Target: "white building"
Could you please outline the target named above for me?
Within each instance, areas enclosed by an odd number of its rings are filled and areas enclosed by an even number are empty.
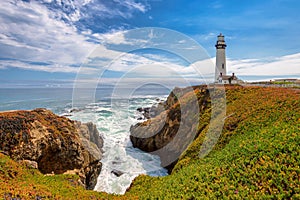
[[[219,36],[218,34],[218,39],[216,45],[215,44],[216,50],[216,60],[215,77],[215,81],[216,83],[225,84],[237,84],[239,80],[238,79],[233,72],[232,75],[227,75],[226,62],[225,48],[227,47],[227,46],[224,39],[224,34],[223,36],[221,32]]]

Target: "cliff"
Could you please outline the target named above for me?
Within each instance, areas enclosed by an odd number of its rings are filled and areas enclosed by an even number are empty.
[[[143,199],[163,198],[168,199],[238,199],[259,198],[282,199],[299,199],[300,190],[299,162],[300,148],[300,90],[293,88],[280,88],[229,86],[225,87],[225,97],[226,106],[213,114],[212,109],[212,97],[215,89],[208,89],[209,95],[204,91],[204,86],[193,87],[199,104],[199,121],[194,138],[174,163],[169,167],[171,175],[160,178],[145,176],[140,176],[135,179],[126,195],[136,195]],[[178,148],[178,141],[173,142],[178,130],[179,119],[184,120],[188,117],[194,115],[194,109],[182,112],[182,108],[186,103],[190,104],[192,93],[188,90],[177,96],[171,93],[166,102],[165,110],[161,114],[142,123],[137,124],[131,128],[131,140],[134,146],[150,152],[155,153],[166,144],[173,143],[175,152]],[[215,139],[214,128],[216,122],[211,120],[213,116],[217,119],[219,115],[224,116],[219,119],[223,124],[221,135]],[[216,142],[207,156],[202,156],[201,152],[205,143],[212,137]],[[184,127],[188,139],[189,130],[193,130],[193,123],[189,127]],[[169,156],[157,154],[161,156],[162,164]],[[179,100],[181,104],[177,105]]]
[[[141,123],[138,123],[130,128],[131,135],[130,136],[133,146],[138,148],[144,151],[153,153],[160,156],[162,163],[160,164],[171,172],[179,157],[187,147],[192,140],[197,136],[198,128],[197,118],[211,106],[209,89],[205,86],[200,86],[202,87],[175,88],[170,94],[164,104],[164,110],[160,109],[162,111],[149,120]],[[171,145],[168,144],[172,141]]]
[[[54,114],[50,111],[45,109],[36,109],[31,111],[17,111],[0,113],[0,148],[1,152],[9,156],[14,160],[26,163],[32,167],[37,168],[44,174],[75,174],[79,175],[82,184],[88,189],[93,189],[96,184],[97,178],[101,170],[101,164],[100,160],[102,156],[101,150],[103,143],[95,126],[91,123],[82,123],[58,116]]]

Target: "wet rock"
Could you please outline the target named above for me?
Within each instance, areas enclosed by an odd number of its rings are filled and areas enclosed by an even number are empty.
[[[144,110],[142,109],[144,108],[140,107],[136,109],[138,110],[136,111],[142,112]]]
[[[163,103],[160,103],[156,106],[147,107],[143,108],[141,107],[137,108],[137,111],[141,113],[142,114],[144,118],[145,119],[149,119],[154,117],[158,115],[165,110],[164,105]],[[143,118],[139,119],[137,120],[142,120]]]
[[[76,112],[78,112],[82,110],[83,109],[72,108],[69,112],[71,113]]]
[[[61,116],[68,117],[73,116],[70,114],[64,113],[66,114],[62,114]]]
[[[125,173],[123,172],[115,169],[111,171],[111,173],[118,177],[119,177]]]

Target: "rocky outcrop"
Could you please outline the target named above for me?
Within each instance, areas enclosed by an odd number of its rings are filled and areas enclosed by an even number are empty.
[[[194,138],[199,131],[199,117],[202,112],[210,106],[209,91],[204,85],[200,87],[188,87],[183,89],[179,88],[175,88],[170,94],[167,99],[163,104],[165,110],[161,112],[157,115],[142,123],[138,123],[130,128],[131,133],[130,138],[133,146],[138,148],[144,151],[159,155],[161,159],[161,165],[169,170],[170,172],[180,156]]]
[[[83,123],[71,120],[65,117],[61,117],[54,114],[50,111],[45,109],[36,109],[31,111],[17,111],[0,113],[0,150],[15,160],[23,161],[34,167],[36,162],[38,168],[42,173],[47,174],[52,173],[56,174],[69,173],[78,174],[82,183],[88,189],[93,189],[102,166],[100,160],[102,156],[101,150],[103,141],[98,132],[95,125],[91,123]]]
[[[156,105],[154,105],[150,107],[143,107],[145,108],[141,107],[137,108],[136,110],[141,113],[143,117],[138,118],[138,120],[143,120],[153,118],[156,116],[158,116],[161,112],[165,111],[165,103],[163,102],[161,102]]]

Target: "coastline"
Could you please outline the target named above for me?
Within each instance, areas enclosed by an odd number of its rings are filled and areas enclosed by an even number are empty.
[[[40,190],[39,195],[49,194],[49,198],[58,198],[62,199],[74,197],[75,193],[77,197],[86,198],[91,197],[100,198],[137,198],[145,199],[149,198],[188,199],[194,196],[199,198],[236,197],[244,198],[258,196],[267,197],[271,196],[276,197],[282,196],[286,198],[297,197],[296,192],[300,185],[295,181],[296,165],[294,161],[299,152],[299,136],[298,132],[300,115],[299,89],[250,86],[245,87],[237,86],[225,86],[226,92],[226,116],[222,135],[215,147],[207,157],[199,158],[199,152],[207,133],[210,122],[210,100],[206,98],[207,93],[198,86],[193,87],[197,95],[199,104],[203,110],[200,117],[200,126],[190,125],[197,128],[198,133],[192,142],[180,156],[177,162],[171,167],[169,176],[157,178],[141,175],[134,179],[130,187],[123,196],[115,196],[106,193],[84,190],[82,186],[70,186],[70,182],[64,182],[64,188],[65,194],[60,193],[56,186],[46,185],[54,189],[45,191],[33,178],[24,182],[32,184]],[[157,144],[164,144],[170,142],[180,119],[178,101],[171,93],[165,103],[167,103],[166,111],[170,120],[160,133],[164,136],[158,136],[139,142],[140,138],[135,138],[134,145],[146,151],[155,149]],[[0,172],[0,182],[4,183],[0,191],[1,196],[7,191],[12,191],[12,196],[20,195],[25,198],[32,189],[20,189],[18,180],[24,180],[21,176],[23,172],[19,164],[12,161],[0,153],[1,162],[9,164],[0,167],[6,171],[12,170],[9,166],[17,166],[16,175],[7,176],[3,178]],[[135,125],[135,130],[141,134],[147,133],[136,128],[144,129],[143,125],[155,126],[161,114],[159,112],[147,121]],[[182,102],[188,103],[190,99],[189,91],[182,88]],[[293,181],[287,186],[277,180]],[[76,179],[68,177],[72,184],[77,184]],[[60,184],[62,180],[57,180],[59,176],[50,176]],[[10,110],[1,112],[2,114],[19,111]],[[280,187],[287,187],[286,191],[280,191]],[[269,185],[270,179],[275,184]],[[160,139],[167,139],[167,141],[160,141]],[[266,180],[265,176],[272,177]],[[19,189],[15,191],[12,186]]]

